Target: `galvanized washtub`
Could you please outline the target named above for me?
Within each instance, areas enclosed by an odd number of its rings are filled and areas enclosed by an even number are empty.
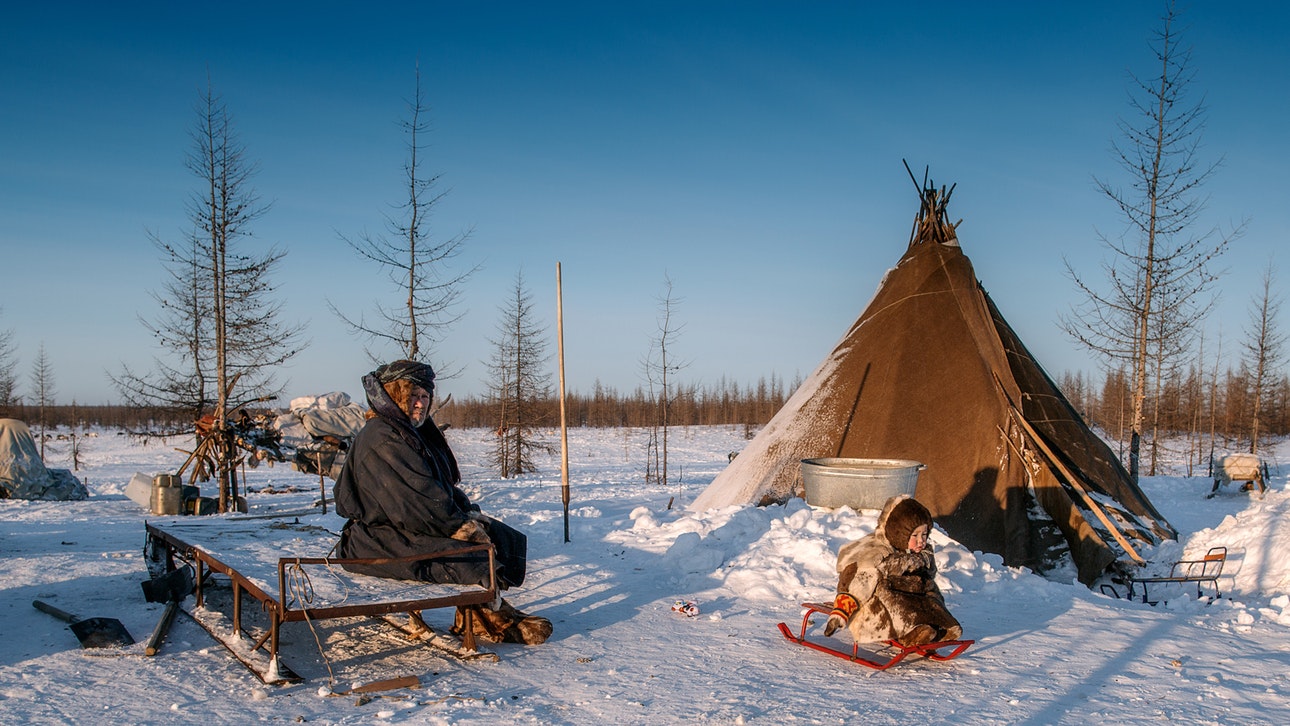
[[[831,457],[802,459],[801,468],[806,500],[810,505],[833,508],[847,506],[853,509],[880,509],[890,497],[902,494],[914,496],[919,472],[927,467],[924,463],[912,460],[848,458]]]

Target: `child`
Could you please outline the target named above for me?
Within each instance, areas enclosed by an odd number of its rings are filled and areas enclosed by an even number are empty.
[[[874,532],[840,548],[837,565],[839,577],[835,606],[823,631],[829,636],[847,624],[855,642],[863,643],[895,640],[906,647],[959,639],[962,627],[948,611],[935,580],[936,570],[935,559],[928,540],[932,524],[930,512],[923,505],[907,495],[900,495],[886,501]]]

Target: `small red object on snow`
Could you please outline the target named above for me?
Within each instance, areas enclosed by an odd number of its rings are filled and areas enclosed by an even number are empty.
[[[699,615],[699,609],[697,603],[693,601],[689,601],[677,600],[670,609],[673,611],[689,617],[694,617]]]

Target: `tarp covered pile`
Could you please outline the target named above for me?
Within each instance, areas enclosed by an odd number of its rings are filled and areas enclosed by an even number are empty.
[[[335,479],[343,462],[349,444],[365,423],[366,408],[352,402],[348,394],[341,392],[333,392],[322,395],[299,397],[291,400],[289,411],[278,416],[276,422],[283,443],[296,449],[291,465],[297,470],[308,473],[322,474]]]
[[[23,422],[15,419],[0,419],[0,498],[9,498],[31,500],[83,500],[88,498],[88,491],[70,470],[63,469],[48,469],[42,461],[39,451],[27,425]]]

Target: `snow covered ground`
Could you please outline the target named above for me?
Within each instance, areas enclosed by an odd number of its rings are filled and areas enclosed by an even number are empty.
[[[88,502],[0,501],[0,708],[6,723],[350,723],[729,724],[836,723],[1081,724],[1095,722],[1286,724],[1290,722],[1290,503],[1285,466],[1274,467],[1272,486],[1263,501],[1229,490],[1208,501],[1209,480],[1169,475],[1144,479],[1144,490],[1181,535],[1148,555],[1161,564],[1223,544],[1230,552],[1220,600],[1207,604],[1178,589],[1159,608],[1133,603],[1003,566],[997,557],[968,551],[939,532],[933,536],[949,606],[976,644],[958,659],[943,663],[913,660],[881,673],[790,644],[776,631],[776,622],[800,623],[799,601],[831,598],[837,547],[872,530],[876,512],[814,509],[801,502],[761,509],[745,507],[695,514],[683,509],[745,443],[741,427],[675,429],[669,443],[675,484],[664,490],[643,484],[645,435],[637,430],[571,430],[571,542],[565,544],[558,459],[547,462],[541,475],[501,481],[480,466],[488,439],[484,431],[449,431],[471,494],[487,511],[526,531],[530,538],[530,580],[508,599],[555,622],[555,635],[542,646],[495,645],[501,661],[464,663],[396,640],[367,620],[327,631],[325,660],[308,629],[298,622],[284,626],[284,659],[309,680],[300,685],[264,686],[192,622],[181,615],[158,656],[145,657],[140,644],[121,651],[85,651],[63,623],[31,607],[40,598],[81,616],[116,617],[142,642],[160,617],[161,605],[145,603],[139,583],[149,578],[142,557],[146,512],[122,494],[132,474],[174,471],[184,459],[171,442],[142,444],[108,432],[81,441]],[[248,470],[248,488],[297,491],[249,496],[253,513],[307,509],[318,497],[318,479],[281,466]],[[362,682],[417,675],[420,687],[377,693],[371,700],[328,695]],[[700,613],[691,618],[671,610],[676,600],[695,601]],[[450,611],[427,612],[431,626],[447,627]],[[333,531],[340,520],[318,514],[315,521]],[[1274,460],[1285,462],[1290,446],[1283,443]],[[50,466],[70,466],[51,453]]]

